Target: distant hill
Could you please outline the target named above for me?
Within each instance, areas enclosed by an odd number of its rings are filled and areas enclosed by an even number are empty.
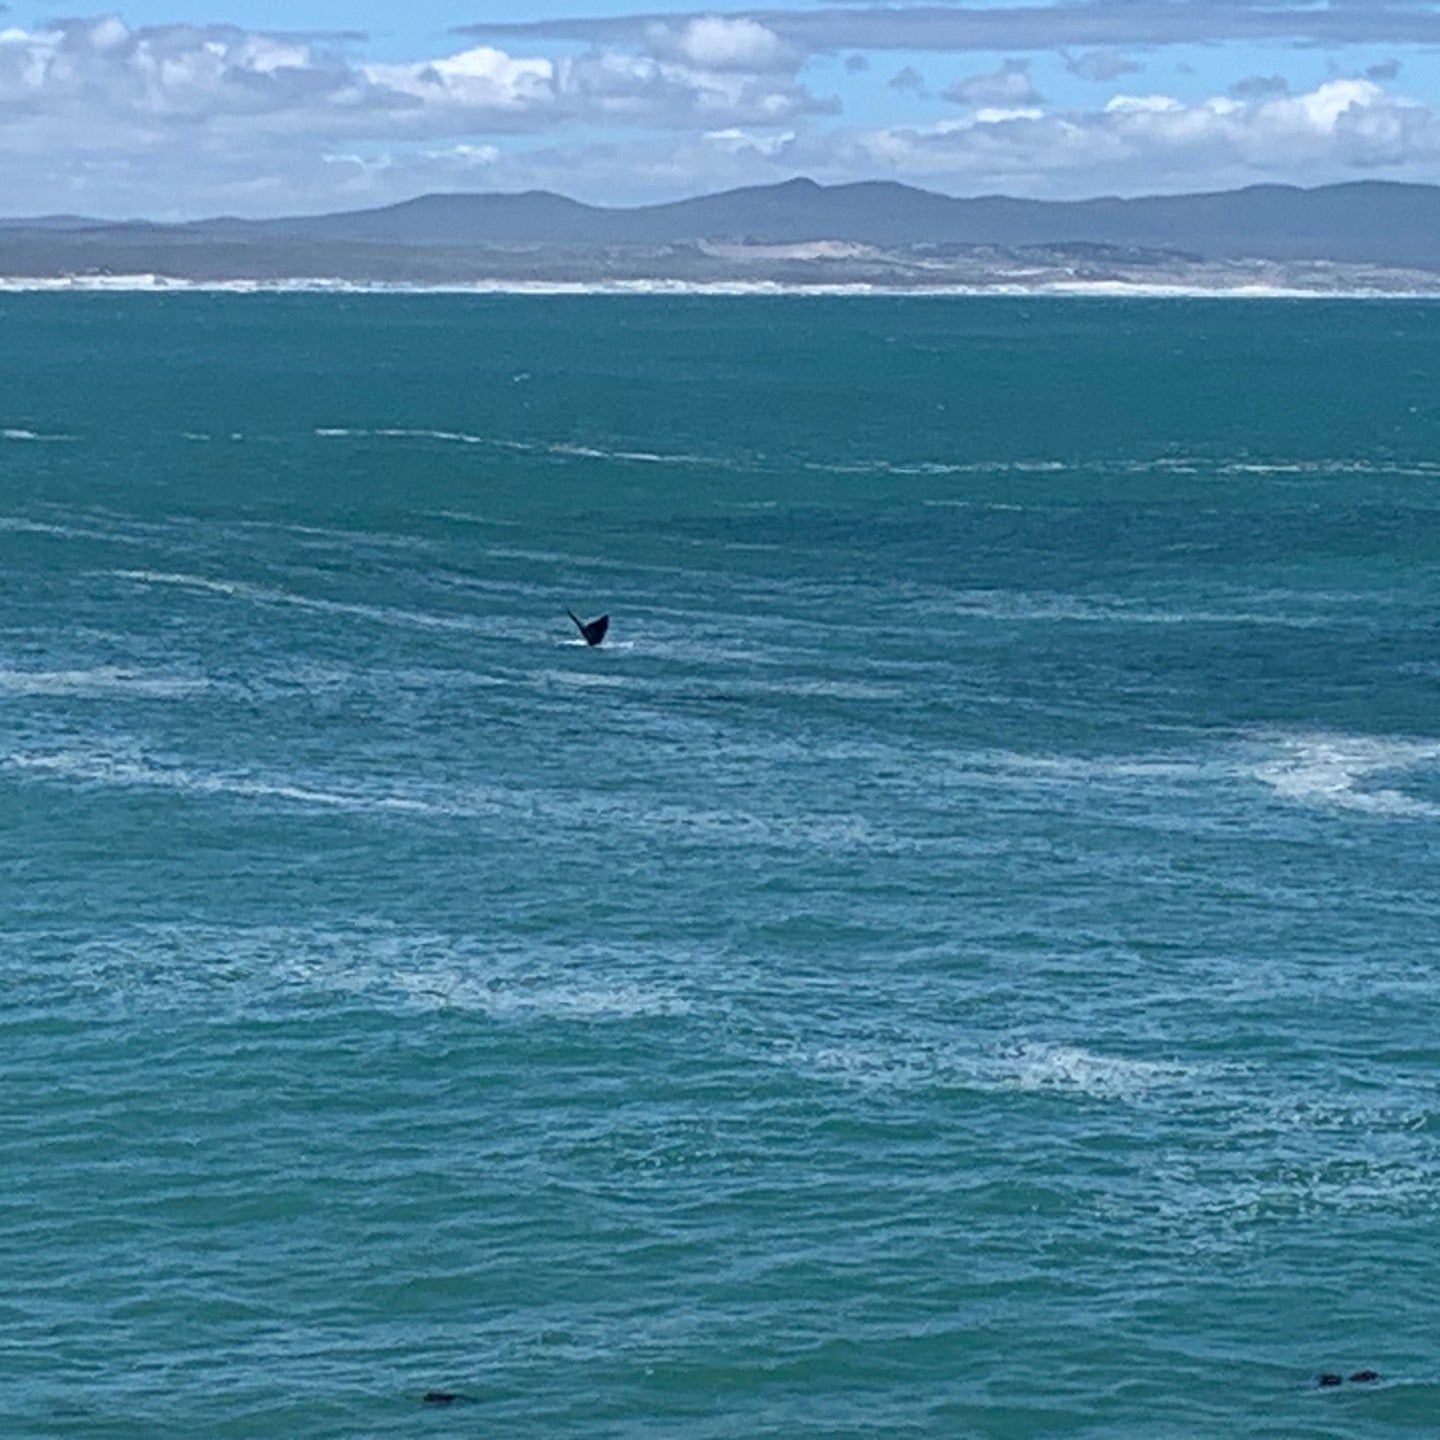
[[[1321,260],[1440,268],[1440,187],[1369,180],[1310,189],[1269,184],[1213,194],[1055,202],[1000,197],[955,198],[888,181],[826,186],[799,179],[776,185],[740,189],[667,204],[628,208],[593,207],[549,192],[514,194],[434,194],[380,209],[258,221],[210,220],[183,227],[193,234],[233,240],[285,238],[424,246],[482,245],[659,246],[700,240],[775,243],[838,240],[880,245],[966,244],[1009,247],[1083,242],[1181,250],[1213,259]]]
[[[1307,290],[1440,291],[1440,187],[1369,181],[1306,189],[1271,184],[1212,194],[1057,202],[1002,197],[956,198],[888,181],[825,186],[798,179],[658,205],[606,209],[540,190],[519,194],[434,194],[378,209],[258,220],[223,217],[181,224],[56,216],[0,221],[0,277],[85,277],[150,274],[194,281],[319,279],[426,285],[496,281],[603,283],[663,279],[707,284],[734,280],[892,287],[1001,286],[1123,282],[1220,288],[1294,286]]]

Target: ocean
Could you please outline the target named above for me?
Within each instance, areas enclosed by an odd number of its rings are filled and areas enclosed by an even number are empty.
[[[1440,1426],[1440,899],[1440,306],[1404,301],[9,294],[0,297],[0,1436],[145,1440],[356,1440],[397,1436],[777,1440],[1414,1436]],[[564,610],[613,617],[604,647],[584,647]]]

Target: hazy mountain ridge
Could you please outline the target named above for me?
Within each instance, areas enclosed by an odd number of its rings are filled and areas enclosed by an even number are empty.
[[[998,196],[956,198],[892,182],[873,181],[827,187],[802,179],[773,186],[745,188],[666,204],[622,209],[589,206],[549,192],[519,194],[429,195],[382,209],[254,222],[206,221],[189,228],[205,233],[284,235],[408,244],[491,244],[658,245],[705,239],[748,239],[765,244],[830,239],[892,246],[942,242],[1005,246],[1085,241],[1144,246],[1175,246],[1213,258],[1324,259],[1440,267],[1440,188],[1387,182],[1354,182],[1308,190],[1284,186],[1257,186],[1238,191],[1131,199],[1103,198],[1074,202],[1024,200]]]
[[[313,277],[421,284],[514,279],[580,281],[616,277],[712,281],[737,278],[897,285],[1010,283],[1017,268],[1063,278],[1078,266],[1086,275],[1123,282],[1133,270],[1203,271],[1207,287],[1233,268],[1298,267],[1317,285],[1315,265],[1411,272],[1410,288],[1440,287],[1440,187],[1367,180],[1307,190],[1273,184],[1210,194],[1056,202],[996,197],[956,198],[884,180],[825,186],[803,179],[630,209],[591,206],[553,193],[427,195],[379,209],[257,220],[223,217],[179,224],[53,216],[0,222],[0,274],[10,276],[148,272],[192,279],[293,279]]]

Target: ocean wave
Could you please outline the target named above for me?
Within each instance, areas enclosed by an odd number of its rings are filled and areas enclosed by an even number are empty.
[[[0,532],[44,535],[67,540],[90,540],[129,546],[142,546],[151,542],[146,539],[111,529],[95,529],[83,524],[71,524],[56,520],[46,520],[20,515],[0,515]]]
[[[1092,596],[1022,592],[976,591],[949,595],[936,591],[929,600],[932,607],[952,613],[1008,621],[1124,626],[1250,626],[1303,630],[1369,623],[1363,615],[1354,613],[1300,614],[1266,609],[1162,608],[1116,596]]]
[[[510,528],[522,528],[521,522],[509,519],[502,519],[465,511],[443,510],[427,512],[428,518],[449,520],[458,523],[479,526]]]
[[[462,432],[427,429],[382,428],[371,431],[316,431],[317,435],[342,433],[356,437],[368,435],[383,438],[417,438],[472,445],[487,444],[497,444],[509,449],[507,442],[491,440],[487,438]]]
[[[777,1052],[781,1060],[809,1077],[880,1089],[956,1088],[998,1092],[1050,1093],[1088,1100],[1137,1103],[1159,1093],[1193,1085],[1198,1077],[1192,1068],[1172,1061],[1138,1059],[1104,1054],[1080,1046],[1034,1042],[984,1049],[930,1043],[917,1039],[883,1046],[860,1042],[789,1046]]]
[[[1395,776],[1440,762],[1440,742],[1353,735],[1317,735],[1285,738],[1276,741],[1271,754],[1250,764],[1250,774],[1281,798],[1303,805],[1401,818],[1434,818],[1440,815],[1440,806],[1376,781],[1383,776]]]
[[[645,450],[611,448],[566,441],[528,441],[481,435],[459,430],[398,427],[362,428],[328,426],[315,428],[313,434],[317,438],[430,440],[441,443],[489,447],[510,452],[570,459],[594,460],[645,465],[704,466],[735,468],[735,459]]]
[[[180,923],[137,927],[117,935],[64,942],[64,984],[113,1004],[182,1009],[199,1004],[210,1014],[223,995],[240,1009],[271,1009],[307,992],[341,996],[395,1013],[456,1011],[508,1023],[611,1023],[689,1015],[694,1005],[681,991],[661,978],[669,966],[667,956],[600,946],[587,946],[583,974],[572,956],[542,943],[519,949],[515,942],[490,944],[471,936],[399,931],[388,925],[222,927]]]
[[[40,433],[27,428],[12,427],[0,429],[0,439],[17,442],[33,442],[40,443],[69,442],[79,438],[68,434],[52,434]]]
[[[835,474],[873,474],[906,477],[1060,475],[1070,473],[1235,477],[1324,477],[1440,478],[1440,462],[1420,460],[1386,460],[1369,457],[1340,456],[1255,460],[1244,456],[1211,456],[1095,457],[1091,458],[1010,460],[989,459],[957,461],[881,458],[840,461],[810,460],[802,463],[802,469]],[[1020,510],[1032,508],[960,497],[924,500],[927,506]]]
[[[594,441],[522,439],[476,433],[457,428],[320,426],[311,431],[316,438],[418,440],[558,459],[660,466],[707,467],[732,471],[783,474],[795,468],[817,474],[912,479],[959,477],[1041,477],[1083,473],[1228,478],[1317,478],[1359,476],[1430,479],[1440,477],[1440,462],[1340,456],[1257,460],[1242,456],[1183,456],[999,459],[954,459],[881,456],[845,459],[818,457],[786,459],[739,454],[719,455],[599,444]],[[921,502],[934,507],[980,508],[995,511],[1024,511],[1031,506],[961,497],[936,497]],[[740,508],[775,508],[775,501],[745,503]]]
[[[17,533],[42,534],[62,538],[104,538],[71,527],[21,516],[0,516],[0,532]]]
[[[1024,513],[1031,509],[1042,508],[1009,503],[953,499],[928,499],[921,502],[928,508],[978,509],[989,512],[1006,513]]]
[[[1187,1084],[1193,1079],[1192,1070],[1173,1062],[1135,1059],[1102,1054],[1079,1046],[1026,1043],[1001,1053],[992,1063],[994,1076],[1003,1087],[1035,1092],[1053,1091],[1104,1100],[1136,1100],[1158,1090]]]
[[[0,669],[0,692],[14,695],[83,697],[90,696],[155,699],[176,698],[214,689],[214,682],[202,678],[126,670],[115,666],[61,671],[41,671]]]
[[[802,469],[834,474],[883,475],[899,477],[939,477],[957,475],[1024,475],[1065,473],[1073,467],[1068,462],[1057,460],[947,462],[931,460],[896,460],[880,458],[839,462],[819,461],[804,462]]]
[[[227,797],[273,801],[332,811],[373,811],[400,813],[435,813],[435,807],[417,799],[385,793],[332,789],[286,779],[211,771],[95,749],[75,749],[33,753],[12,753],[0,759],[0,767],[41,779],[56,779],[87,787],[168,790],[201,797]]]
[[[59,783],[80,788],[170,791],[198,799],[253,801],[317,812],[391,819],[419,816],[455,821],[545,823],[559,833],[577,830],[589,836],[599,824],[678,849],[692,847],[850,852],[861,847],[873,850],[905,848],[905,842],[880,831],[860,817],[834,813],[781,814],[655,802],[642,797],[585,791],[450,785],[408,777],[388,787],[348,776],[316,776],[229,769],[95,743],[87,746],[18,750],[0,757],[0,772],[8,771],[38,782]]]
[[[411,1004],[427,1008],[476,1012],[503,1021],[532,1021],[539,1020],[608,1022],[688,1015],[694,1007],[675,992],[655,986],[623,981],[602,982],[556,981],[547,977],[499,982],[462,973],[414,971],[390,974],[388,983]]]
[[[474,634],[491,634],[491,630],[468,617],[433,613],[305,596],[271,587],[186,573],[145,570],[122,570],[111,572],[116,578],[145,585],[178,587],[261,605],[285,606],[322,613],[352,616],[391,626],[429,630],[457,631]]]
[[[791,700],[802,698],[856,702],[892,702],[904,698],[906,693],[901,686],[873,682],[801,678],[769,680],[745,677],[728,676],[722,679],[703,677],[669,681],[661,677],[647,677],[647,683],[668,693],[697,698],[719,698],[735,701],[756,697],[779,697]]]

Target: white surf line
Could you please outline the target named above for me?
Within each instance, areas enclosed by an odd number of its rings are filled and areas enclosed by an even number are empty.
[[[263,280],[196,280],[142,273],[130,275],[45,277],[0,275],[0,293],[271,294],[503,296],[593,296],[771,298],[958,298],[1222,300],[1391,300],[1420,301],[1440,299],[1440,291],[1358,286],[1328,289],[1252,284],[1209,287],[1196,285],[1085,281],[898,286],[858,283],[819,283],[812,285],[765,281],[700,282],[656,279],[574,282],[491,280],[431,284],[351,281],[320,277]]]

